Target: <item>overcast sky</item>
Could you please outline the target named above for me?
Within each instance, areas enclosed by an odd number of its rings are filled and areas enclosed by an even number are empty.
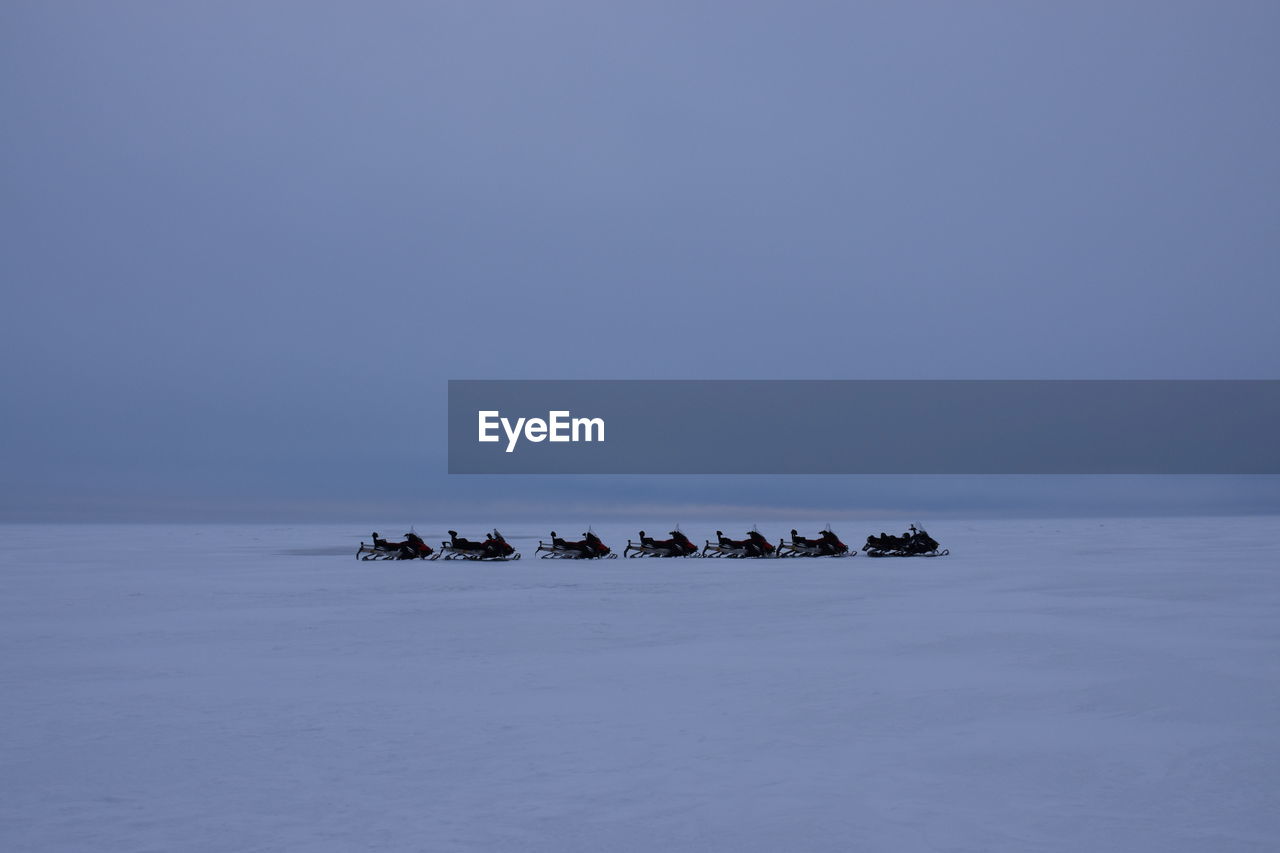
[[[0,517],[311,517],[436,514],[715,505],[924,509],[1280,510],[1276,480],[1106,480],[451,478],[445,475],[445,381],[450,378],[1280,378],[1280,4],[1264,2],[982,3],[611,3],[9,2],[0,7],[1,383]]]

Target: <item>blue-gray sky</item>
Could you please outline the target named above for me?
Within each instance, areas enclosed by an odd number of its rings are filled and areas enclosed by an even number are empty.
[[[991,3],[316,3],[6,2],[0,12],[0,279],[3,285],[0,517],[160,517],[166,514],[354,517],[404,507],[403,515],[542,507],[672,505],[992,507],[1280,508],[1275,481],[1025,481],[447,478],[444,474],[444,382],[449,378],[1268,378],[1280,377],[1280,97],[1280,7],[1271,2]]]

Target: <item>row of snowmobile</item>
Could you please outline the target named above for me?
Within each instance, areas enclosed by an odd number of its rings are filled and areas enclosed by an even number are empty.
[[[829,527],[813,538],[804,537],[794,528],[789,539],[780,539],[776,545],[754,528],[742,539],[733,539],[719,531],[700,548],[677,528],[664,539],[658,539],[640,531],[638,540],[629,540],[621,555],[630,558],[724,558],[855,557],[860,552],[849,549]],[[411,530],[400,542],[387,541],[373,532],[371,545],[361,542],[356,557],[362,560],[402,560],[406,559],[496,561],[518,560],[522,556],[495,528],[482,539],[466,539],[451,530],[447,541],[442,541],[437,551]],[[870,557],[935,557],[949,554],[924,530],[913,525],[902,536],[870,535],[860,550]],[[542,559],[615,559],[619,556],[589,529],[580,540],[567,541],[552,530],[549,542],[539,541],[535,553]]]
[[[495,528],[482,539],[473,540],[458,536],[456,531],[449,530],[450,540],[442,542],[439,550],[434,549],[413,531],[406,534],[404,541],[396,542],[385,540],[376,532],[372,532],[372,543],[368,544],[362,541],[356,553],[357,558],[363,560],[395,560],[418,559],[433,560],[442,559],[449,560],[458,559],[497,561],[518,560],[522,556]]]

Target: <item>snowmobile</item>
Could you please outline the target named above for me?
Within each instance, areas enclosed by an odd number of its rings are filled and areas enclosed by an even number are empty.
[[[791,529],[791,542],[781,541],[778,547],[778,557],[817,557],[821,556],[844,557],[856,557],[859,551],[851,551],[829,527],[820,532],[818,539],[809,539],[801,536],[796,529]]]
[[[583,534],[583,541],[570,542],[558,537],[555,531],[551,532],[551,543],[539,541],[535,554],[541,552],[541,559],[613,559],[618,557],[590,530]]]
[[[678,557],[701,556],[695,544],[688,539],[682,532],[677,529],[669,534],[671,538],[667,540],[657,540],[647,536],[643,530],[639,533],[640,539],[639,543],[629,540],[624,550],[624,556],[632,558],[647,557]]]
[[[922,529],[917,529],[915,525],[911,525],[908,531],[900,537],[890,536],[882,532],[879,537],[870,534],[862,549],[871,557],[884,557],[888,556],[901,557],[919,556],[928,557],[947,556],[950,549],[939,549],[939,544]]]
[[[772,557],[777,556],[776,547],[757,530],[752,529],[748,534],[748,538],[743,540],[732,540],[725,536],[722,531],[716,531],[718,541],[714,543],[707,539],[702,554],[707,557],[751,558]]]
[[[446,560],[461,559],[469,560],[500,561],[518,560],[522,555],[514,549],[495,528],[484,541],[474,541],[459,537],[456,531],[448,531],[452,539],[441,543],[440,553],[430,559],[442,558]]]
[[[356,554],[357,558],[364,561],[382,560],[433,559],[434,550],[412,531],[405,535],[405,542],[390,542],[379,537],[377,532],[372,533],[372,545],[361,542]]]

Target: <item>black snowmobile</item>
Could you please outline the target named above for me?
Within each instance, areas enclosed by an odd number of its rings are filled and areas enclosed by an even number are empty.
[[[949,555],[949,549],[940,549],[939,543],[930,536],[924,529],[911,525],[908,532],[899,537],[888,535],[882,532],[879,536],[869,535],[862,549],[870,557],[907,557],[914,556],[933,557]]]

